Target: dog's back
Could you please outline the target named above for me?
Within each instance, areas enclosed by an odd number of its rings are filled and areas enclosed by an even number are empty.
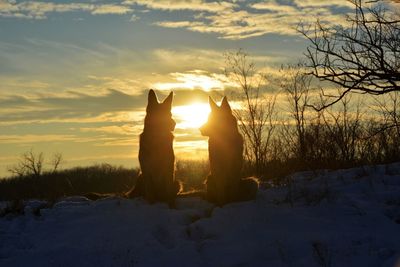
[[[174,162],[175,160],[173,148],[173,136],[172,132],[175,127],[175,122],[172,118],[171,110],[172,98],[172,93],[165,99],[163,103],[159,103],[153,90],[150,89],[143,132],[140,136],[139,159],[141,170],[141,174],[139,177],[134,189],[129,193],[129,197],[142,196],[150,202],[161,201],[172,203],[179,189],[179,185],[174,179]]]
[[[211,172],[207,180],[207,197],[210,201],[220,205],[233,201],[253,199],[257,191],[258,185],[250,179],[246,180],[242,180],[243,150],[243,138],[238,129],[236,118],[233,116],[232,111],[226,98],[224,98],[220,107],[217,106],[214,101],[210,98],[211,113],[208,122],[200,128],[202,135],[209,136],[209,155]]]

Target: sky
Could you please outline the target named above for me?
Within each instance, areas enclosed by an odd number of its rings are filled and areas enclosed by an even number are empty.
[[[318,17],[327,25],[334,25],[344,20],[344,15],[353,9],[347,0],[274,0],[254,1],[238,0],[216,1],[194,0],[137,0],[115,1],[87,0],[63,1],[28,1],[0,0],[0,176],[7,175],[7,168],[17,162],[21,154],[27,151],[43,152],[48,160],[53,153],[63,153],[64,167],[79,166],[105,162],[130,167],[137,167],[138,137],[143,127],[148,88],[156,89],[161,101],[170,91],[174,91],[173,114],[177,123],[174,146],[177,157],[189,159],[207,156],[207,139],[199,135],[198,124],[207,119],[207,99],[210,91],[220,91],[235,85],[223,75],[224,63],[224,53],[244,49],[258,65],[271,70],[277,69],[283,64],[299,61],[307,46],[307,41],[296,32],[296,26],[300,23],[314,23]],[[196,117],[195,123],[189,121],[191,117]]]

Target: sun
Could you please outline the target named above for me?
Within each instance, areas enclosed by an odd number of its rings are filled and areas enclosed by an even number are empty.
[[[173,116],[177,123],[177,128],[185,129],[192,128],[198,128],[206,122],[208,118],[210,112],[210,108],[208,103],[192,103],[192,104],[181,106],[177,106],[172,108],[172,112]]]

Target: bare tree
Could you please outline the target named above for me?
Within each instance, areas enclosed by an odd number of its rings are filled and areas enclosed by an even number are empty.
[[[363,132],[362,117],[361,102],[359,102],[355,105],[351,103],[351,97],[346,96],[342,98],[338,104],[341,106],[336,109],[330,108],[324,110],[320,113],[327,131],[326,139],[330,140],[327,142],[332,147],[329,149],[335,153],[330,155],[332,160],[337,160],[341,162],[354,163],[357,159],[358,146]]]
[[[15,165],[8,168],[8,171],[14,175],[20,176],[29,175],[33,175],[37,177],[41,176],[44,172],[44,168],[45,158],[43,152],[38,153],[34,153],[33,150],[28,151],[21,155],[19,162]],[[49,163],[51,167],[49,171],[55,173],[59,167],[62,161],[62,153],[54,153],[53,157]]]
[[[319,20],[309,28],[302,27],[298,29],[311,43],[307,50],[306,55],[311,69],[309,73],[323,81],[328,81],[338,85],[341,90],[339,94],[334,95],[327,93],[323,94],[330,100],[322,106],[314,106],[315,109],[320,110],[338,102],[347,94],[351,92],[379,95],[400,90],[400,18],[399,14],[390,9],[385,8],[383,1],[349,0],[354,6],[354,13],[346,17],[346,23],[332,27],[325,26]]]
[[[282,69],[283,75],[280,84],[282,90],[286,94],[290,117],[294,120],[294,133],[291,132],[290,128],[290,124],[285,127],[285,139],[289,139],[293,145],[294,152],[297,158],[306,159],[307,154],[306,135],[306,124],[309,118],[306,118],[306,110],[309,104],[310,98],[311,83],[312,77],[306,75],[300,65],[296,66],[289,66]]]
[[[225,54],[226,65],[225,72],[226,76],[230,78],[240,86],[240,93],[235,94],[235,98],[239,100],[241,107],[234,110],[239,122],[239,127],[245,139],[245,155],[248,161],[254,164],[255,170],[257,174],[261,174],[268,157],[268,150],[275,127],[274,119],[276,114],[275,109],[276,95],[266,93],[265,87],[266,83],[266,75],[262,73],[256,68],[255,63],[251,61],[246,53],[239,49],[237,52],[230,52]]]
[[[28,175],[40,176],[42,174],[44,159],[43,153],[42,152],[38,154],[34,153],[31,149],[30,151],[25,153],[21,155],[21,158],[17,164],[17,165],[13,166],[8,169],[8,171],[15,175],[21,176]]]
[[[50,162],[50,164],[52,167],[52,168],[51,172],[55,173],[58,169],[60,166],[60,165],[63,161],[63,157],[61,153],[55,153],[54,152],[53,157]]]
[[[372,135],[368,138],[375,138],[375,141],[375,142],[379,144],[378,148],[381,152],[381,156],[384,161],[393,160],[397,160],[400,156],[400,92],[396,91],[386,95],[386,97],[380,98],[375,98],[377,109],[380,115],[379,122],[373,130]],[[376,141],[377,137],[379,141]]]
[[[387,95],[387,98],[383,98],[381,99],[375,98],[375,101],[377,105],[378,109],[378,111],[381,115],[383,119],[383,126],[382,130],[393,129],[394,129],[399,139],[400,139],[400,92],[396,91]]]

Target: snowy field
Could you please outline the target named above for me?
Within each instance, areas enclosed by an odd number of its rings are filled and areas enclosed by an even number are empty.
[[[176,209],[170,209],[164,204],[150,205],[139,199],[133,200],[114,198],[92,201],[82,197],[73,197],[62,200],[50,208],[40,208],[45,203],[38,201],[30,201],[26,203],[24,215],[9,214],[0,218],[0,266],[234,266],[364,266],[398,267],[400,258],[400,164],[385,165],[330,172],[325,171],[301,173],[291,176],[287,187],[260,190],[255,201],[230,204],[220,208],[196,198],[178,199]],[[0,209],[4,209],[7,203],[1,203]]]

